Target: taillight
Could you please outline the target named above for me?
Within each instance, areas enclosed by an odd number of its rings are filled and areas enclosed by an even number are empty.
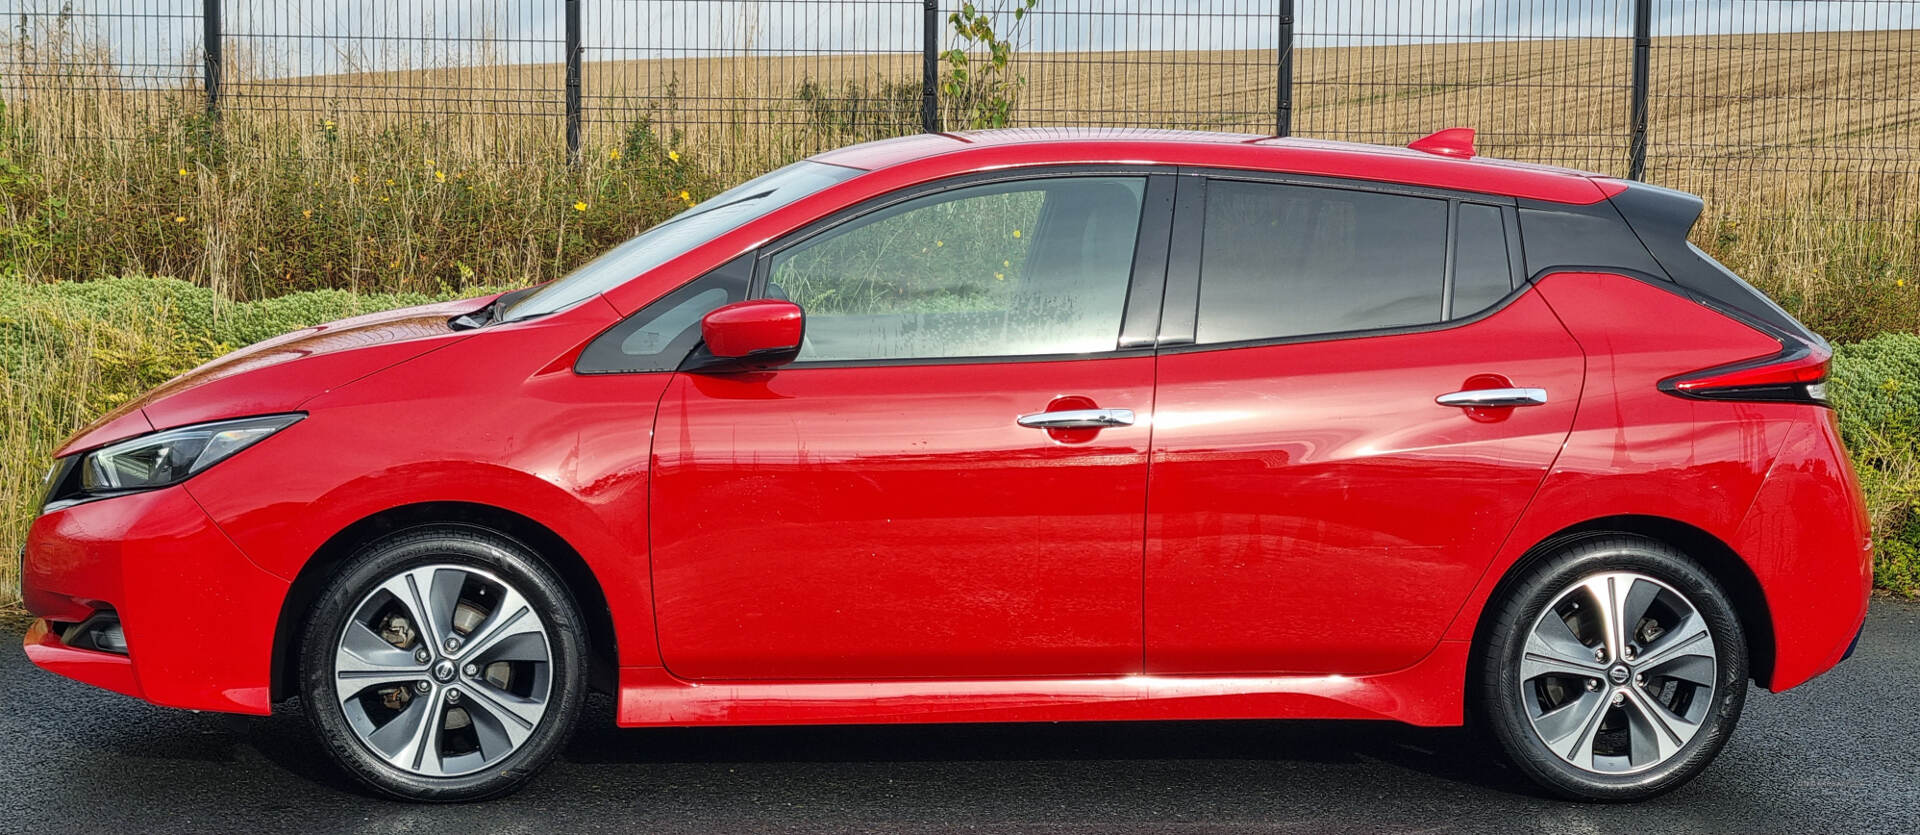
[[[1659,382],[1660,390],[1680,396],[1713,400],[1784,402],[1798,402],[1828,405],[1825,383],[1832,352],[1824,345],[1790,341],[1779,353],[1678,375]]]

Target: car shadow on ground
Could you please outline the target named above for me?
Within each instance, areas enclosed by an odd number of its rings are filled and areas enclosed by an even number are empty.
[[[561,755],[561,763],[586,767],[650,767],[679,765],[886,764],[975,763],[983,773],[999,762],[1016,772],[1044,763],[1123,764],[1130,762],[1248,761],[1280,766],[1355,765],[1401,769],[1470,788],[1531,797],[1541,797],[1538,788],[1500,761],[1498,752],[1476,733],[1462,728],[1419,728],[1386,721],[1306,721],[1104,722],[851,725],[627,729],[614,726],[614,701],[598,694],[589,700],[574,736]],[[332,765],[311,733],[297,701],[277,705],[274,717],[207,719],[244,733],[244,742],[297,777],[358,794],[366,791]]]

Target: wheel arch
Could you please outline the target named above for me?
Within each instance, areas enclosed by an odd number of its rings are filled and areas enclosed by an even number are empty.
[[[1651,515],[1622,514],[1596,518],[1571,525],[1540,540],[1508,567],[1480,609],[1474,628],[1468,667],[1468,682],[1477,680],[1482,666],[1485,638],[1499,601],[1535,564],[1568,543],[1592,536],[1611,534],[1638,535],[1673,546],[1698,561],[1732,601],[1746,638],[1751,679],[1764,685],[1772,679],[1775,651],[1773,621],[1761,584],[1750,566],[1726,543],[1709,532],[1682,521]]]
[[[617,676],[617,645],[611,610],[600,582],[578,550],[544,524],[511,510],[474,502],[438,501],[396,506],[359,519],[331,536],[305,563],[289,587],[276,622],[272,654],[270,697],[275,702],[293,695],[298,678],[298,644],[304,616],[341,565],[363,546],[398,531],[426,525],[466,525],[485,529],[520,541],[553,568],[582,610],[591,659],[589,685],[610,693]]]

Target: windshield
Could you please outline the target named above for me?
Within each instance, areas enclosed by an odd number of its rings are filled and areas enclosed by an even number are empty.
[[[603,254],[564,277],[511,305],[500,319],[510,321],[556,312],[628,281],[720,235],[801,198],[866,172],[860,169],[803,160],[749,181],[700,203]]]

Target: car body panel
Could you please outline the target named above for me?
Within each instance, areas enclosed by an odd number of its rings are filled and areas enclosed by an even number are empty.
[[[1162,354],[1159,364],[1146,567],[1148,671],[1155,674],[1273,672],[1363,674],[1401,669],[1423,657],[1439,642],[1460,603],[1528,504],[1567,437],[1581,394],[1583,354],[1537,293],[1526,292],[1478,321],[1421,332]],[[1544,387],[1550,400],[1545,405],[1474,410],[1439,405],[1434,398],[1460,389],[1494,387],[1482,376],[1499,375],[1502,386]]]
[[[27,608],[43,617],[77,622],[102,604],[112,606],[122,623],[129,651],[125,656],[64,646],[45,630],[28,636],[29,657],[42,666],[165,706],[262,715],[270,712],[269,685],[274,625],[288,583],[260,568],[226,538],[182,487],[177,487],[77,505],[38,518],[29,534],[33,554],[22,582]]]
[[[1150,355],[1073,361],[795,368],[761,374],[678,374],[662,401],[654,446],[652,556],[660,645],[668,669],[689,679],[961,678],[1138,673],[1141,664],[1140,549],[1155,360]],[[1140,418],[1134,426],[1056,431],[1019,426],[1019,415],[1063,408],[1129,408]]]
[[[107,414],[56,450],[56,458],[150,431],[218,419],[297,410],[301,403],[331,388],[345,384],[467,336],[448,327],[449,318],[485,305],[491,298],[479,298],[375,313],[292,332],[230,353],[176,377]]]
[[[1627,186],[1570,172],[1332,143],[1163,132],[1009,132],[904,139],[822,155],[823,162],[881,166],[755,219],[613,289],[546,317],[454,331],[447,322],[485,299],[365,317],[272,340],[201,369],[127,406],[62,446],[67,455],[157,428],[265,412],[306,410],[308,418],[173,488],[53,508],[34,523],[26,552],[25,601],[36,616],[66,624],[108,605],[124,616],[130,657],[65,647],[45,625],[29,632],[28,655],[46,668],[167,705],[251,713],[268,711],[275,666],[303,619],[293,591],[328,578],[340,539],[383,513],[461,504],[509,512],[563,541],[609,609],[622,725],[1330,716],[1457,724],[1475,629],[1503,578],[1554,534],[1607,519],[1662,519],[1722,542],[1761,592],[1775,658],[1761,683],[1788,688],[1836,663],[1860,622],[1871,577],[1865,518],[1828,410],[1810,404],[1693,401],[1657,391],[1659,379],[1780,349],[1776,339],[1711,309],[1661,277],[1562,269],[1533,279],[1536,288],[1480,322],[1349,346],[1314,343],[1050,362],[822,369],[800,366],[749,376],[575,373],[574,360],[593,337],[687,281],[839,210],[912,185],[989,172],[1088,164],[1167,173],[1196,168],[1279,172],[1590,206]],[[1256,389],[1289,374],[1377,373],[1406,398],[1449,391],[1487,363],[1479,342],[1445,343],[1437,334],[1495,334],[1518,347],[1519,374],[1548,380],[1553,404],[1494,428],[1426,403],[1360,408],[1366,423],[1343,427],[1338,391],[1293,396],[1314,443],[1226,438],[1200,418],[1222,411],[1290,415]],[[1316,565],[1265,546],[1255,566],[1215,553],[1178,567],[1183,542],[1247,543],[1264,507],[1229,512],[1249,471],[1284,450],[1296,493],[1326,481],[1382,488],[1350,506],[1306,493],[1328,525],[1298,525],[1280,541],[1332,542],[1344,557]],[[1016,416],[1070,394],[1134,408],[1144,420],[1076,446],[1013,427]],[[871,541],[898,548],[918,535],[959,547],[903,560],[820,566],[820,557],[855,553],[814,524],[799,537],[773,523],[800,500]],[[1389,616],[1374,645],[1313,649],[1311,632],[1346,625],[1286,575],[1317,579],[1321,594]],[[1460,493],[1401,505],[1383,490],[1425,471],[1457,480]],[[800,454],[803,426],[819,466],[770,487],[763,475]],[[901,625],[916,609],[1004,603],[1011,613],[952,613]],[[1067,493],[1051,496],[1012,475],[1022,457]],[[1572,339],[1586,371],[1570,420],[1560,392],[1573,386]],[[1259,588],[1292,613],[1292,625],[1261,620]],[[1053,538],[1083,546],[1116,537],[1077,565]],[[797,569],[836,585],[810,595],[790,582]],[[717,524],[741,531],[745,546],[710,547]],[[725,617],[700,618],[732,589],[743,594]],[[1219,649],[1195,645],[1208,625],[1228,631]],[[1197,609],[1192,619],[1156,612],[1154,600]],[[1150,578],[1177,567],[1189,576],[1155,591]],[[991,418],[971,441],[952,419]],[[1485,515],[1463,519],[1469,494],[1487,496]],[[1204,594],[1257,568],[1259,583]],[[1239,469],[1182,472],[1210,456]],[[1167,460],[1147,458],[1158,432]],[[895,596],[859,596],[883,581]]]

